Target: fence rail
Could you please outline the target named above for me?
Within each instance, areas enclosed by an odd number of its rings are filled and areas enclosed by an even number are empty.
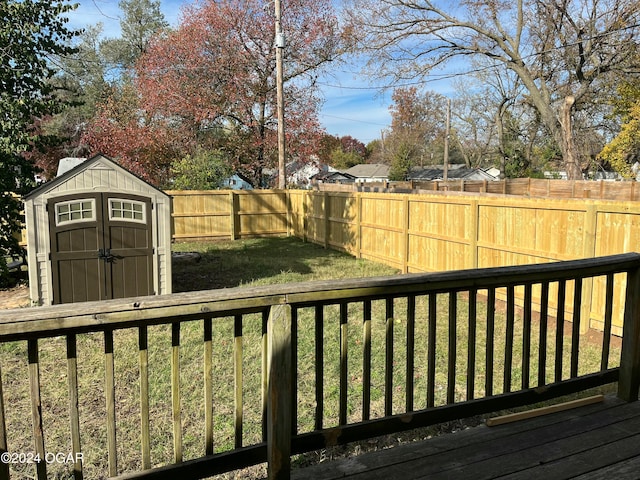
[[[315,189],[321,191],[346,192],[430,193],[437,192],[447,193],[458,192],[522,196],[527,197],[543,197],[557,199],[582,198],[619,201],[640,201],[640,187],[636,187],[637,181],[591,181],[548,179],[522,178],[493,181],[481,180],[449,180],[392,182],[392,181],[343,184],[316,184]]]
[[[627,400],[637,400],[640,374],[640,254],[627,254],[601,258],[545,264],[349,280],[231,289],[6,311],[0,313],[1,378],[0,393],[0,450],[4,452],[33,451],[42,458],[69,445],[74,460],[66,474],[74,477],[163,478],[199,478],[267,461],[270,478],[289,478],[291,455],[371,437],[547,399],[619,380],[618,395]],[[607,284],[603,292],[605,336],[595,345],[580,334],[584,320],[579,307],[590,279],[601,278]],[[622,352],[609,342],[615,312],[625,312]],[[27,466],[21,474],[43,479],[62,467],[41,461]],[[555,318],[549,315],[552,304],[574,303],[571,332],[564,333],[564,313]],[[23,379],[28,378],[28,406],[12,400]],[[68,395],[52,398],[50,387],[66,377]],[[613,285],[626,279],[626,292],[621,300],[613,295]],[[89,351],[101,350],[102,366],[90,363]],[[532,314],[534,291],[539,291],[541,315]],[[61,340],[66,361],[51,361]],[[9,463],[1,463],[0,478],[13,476]],[[525,302],[521,312],[515,304],[516,291],[522,291]],[[506,294],[506,309],[502,313],[496,297]],[[103,449],[96,449],[97,432],[104,432]],[[33,426],[30,440],[24,433],[29,417]],[[121,445],[139,445],[137,455]],[[598,355],[586,355],[594,347]]]

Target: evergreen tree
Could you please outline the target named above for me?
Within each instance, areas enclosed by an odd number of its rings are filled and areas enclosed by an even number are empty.
[[[7,282],[6,256],[22,253],[15,235],[22,226],[20,199],[15,196],[28,192],[34,183],[34,171],[30,163],[25,160],[25,153],[35,149],[46,140],[40,135],[33,130],[34,121],[48,114],[57,112],[62,105],[51,80],[56,72],[48,59],[54,56],[61,56],[73,53],[69,43],[76,34],[65,27],[67,20],[63,15],[74,8],[65,1],[45,0],[3,0],[0,4],[0,58],[3,66],[0,70],[0,158],[0,285]]]

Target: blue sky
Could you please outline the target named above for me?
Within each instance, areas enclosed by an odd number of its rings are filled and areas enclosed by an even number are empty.
[[[321,80],[323,96],[325,101],[320,114],[320,120],[328,134],[340,136],[350,135],[366,144],[381,137],[381,131],[390,124],[391,119],[389,111],[390,99],[390,92],[383,93],[371,86],[367,78],[355,74],[356,67],[345,65],[343,71],[333,72],[333,76]],[[70,16],[70,27],[81,28],[101,22],[104,27],[105,36],[114,37],[119,36],[119,0],[78,0],[79,6]],[[192,3],[194,0],[161,0],[161,7],[167,21],[172,25],[177,25],[180,17],[180,9],[182,5]]]

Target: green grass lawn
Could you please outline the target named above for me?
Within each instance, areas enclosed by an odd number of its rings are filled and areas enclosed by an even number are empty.
[[[184,291],[398,274],[394,269],[291,238],[271,238],[213,243],[177,243],[174,251],[201,253],[198,263],[174,263],[173,279],[174,291]],[[85,478],[99,478],[106,470],[106,413],[104,395],[104,341],[102,333],[78,335],[78,359],[82,449],[85,459]],[[118,459],[120,472],[140,470],[138,329],[122,329],[114,333],[116,381]],[[181,401],[184,460],[198,458],[204,454],[203,368],[203,328],[201,320],[182,323],[180,333]],[[152,453],[152,466],[172,463],[171,373],[171,326],[149,326],[149,356]],[[65,338],[54,338],[40,341],[40,361],[45,443],[49,452],[70,452]],[[0,359],[10,452],[32,451],[26,341],[1,345]],[[233,381],[234,318],[220,318],[213,322],[215,451],[233,449],[234,424]],[[406,338],[406,299],[394,301],[394,412],[402,412],[407,394],[414,396],[415,410],[426,407],[427,310],[426,297],[417,299],[414,392],[405,392]],[[243,444],[250,445],[261,441],[261,316],[249,315],[243,318]],[[298,321],[298,428],[300,432],[312,430],[314,418],[314,309],[300,309]],[[338,306],[326,306],[324,313],[324,427],[337,425],[338,414],[340,331]],[[362,305],[349,304],[349,318],[347,326],[349,391],[348,396],[348,422],[360,421],[362,413]],[[372,311],[371,418],[384,416],[384,382],[386,313],[384,301],[374,301]],[[436,386],[436,405],[445,403],[449,300],[443,295],[439,300]],[[458,299],[456,400],[466,398],[467,320],[468,302],[461,294]],[[477,344],[475,396],[482,396],[484,389],[484,345],[486,338],[483,304],[478,300]],[[497,332],[504,332],[504,318],[497,314],[494,382],[495,394],[502,390],[501,367],[504,349]],[[599,362],[599,347],[586,341],[581,347],[581,371],[591,371]],[[319,452],[298,457],[295,462],[301,465],[330,456],[358,452],[365,443],[348,448]],[[522,321],[517,321],[514,343],[514,389],[519,388],[518,366],[521,360]],[[423,438],[438,432],[438,428],[391,436],[383,441],[392,444],[403,438]],[[70,466],[49,465],[56,478],[69,478]],[[242,475],[250,478],[262,476],[263,471],[258,468]],[[17,467],[16,473],[34,475],[31,467]],[[532,338],[537,339],[537,328],[534,324]],[[532,368],[532,385],[538,373]],[[620,351],[613,349],[612,360]]]

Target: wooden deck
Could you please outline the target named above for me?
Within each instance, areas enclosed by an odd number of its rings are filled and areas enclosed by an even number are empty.
[[[486,479],[503,478],[528,480],[533,478],[556,479],[640,479],[640,402],[625,403],[614,397],[606,397],[604,402],[567,411],[493,427],[481,426],[423,441],[365,454],[353,458],[321,464],[292,472],[292,479],[328,480],[340,478],[355,479],[430,479]]]

